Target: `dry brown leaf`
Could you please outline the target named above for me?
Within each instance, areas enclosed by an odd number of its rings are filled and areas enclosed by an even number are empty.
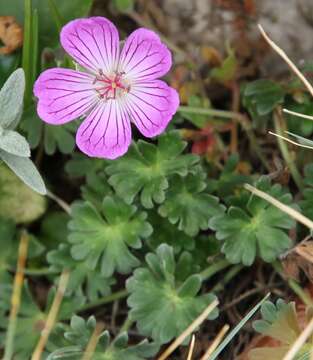
[[[3,42],[4,46],[0,47],[0,54],[5,55],[9,54],[13,52],[17,49],[21,47],[23,42],[23,31],[22,27],[18,24],[13,16],[0,16],[0,40]]]
[[[249,357],[249,353],[252,349],[265,347],[274,348],[282,345],[279,341],[267,336],[261,335],[256,335],[256,336],[252,338],[251,342],[247,345],[243,353],[239,356],[238,360],[250,360]]]
[[[223,61],[222,56],[219,51],[215,48],[211,46],[205,46],[202,46],[200,50],[201,57],[204,62],[209,64],[213,67],[217,67],[221,65],[222,61]]]
[[[251,171],[252,169],[250,163],[245,161],[240,161],[237,165],[236,167],[236,171],[240,174],[248,176],[251,175]]]
[[[284,270],[287,276],[298,280],[300,269],[305,273],[309,281],[313,283],[313,240],[309,241],[303,241],[293,248],[283,260],[283,264]]]

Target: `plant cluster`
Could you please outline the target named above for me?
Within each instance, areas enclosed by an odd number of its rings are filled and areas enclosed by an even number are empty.
[[[181,107],[165,131],[156,138],[147,139],[136,133],[125,155],[114,159],[91,157],[75,152],[74,133],[81,124],[81,118],[63,126],[54,126],[42,122],[36,112],[37,100],[32,94],[33,84],[40,70],[58,67],[75,70],[80,67],[60,50],[58,34],[62,26],[72,19],[87,16],[93,0],[48,1],[49,7],[42,5],[43,1],[24,0],[24,52],[11,54],[8,59],[0,59],[2,86],[0,93],[0,196],[0,347],[6,359],[26,360],[38,353],[45,359],[80,359],[92,349],[92,360],[141,360],[153,358],[178,336],[216,299],[224,300],[225,288],[240,271],[244,274],[259,265],[280,271],[279,263],[298,241],[306,236],[306,230],[278,207],[245,190],[244,184],[248,183],[309,218],[313,216],[313,163],[302,158],[289,170],[293,179],[279,180],[281,173],[270,164],[269,153],[259,152],[263,129],[273,125],[278,133],[286,126],[299,142],[313,133],[312,122],[297,122],[294,115],[281,116],[281,106],[306,113],[312,110],[312,101],[296,81],[283,84],[269,80],[258,80],[244,84],[241,90],[242,106],[248,117],[240,116],[245,149],[229,154],[220,126],[221,120],[232,119],[234,114],[213,109],[209,103],[198,95],[191,97],[190,103]],[[252,349],[249,359],[254,360],[273,357],[281,360],[301,331],[294,304],[279,300],[275,303],[263,302],[261,309],[262,320],[253,323],[256,331],[280,341],[280,347]],[[234,53],[230,51],[228,57],[209,74],[213,80],[224,85],[234,80],[238,64]],[[20,284],[20,305],[16,318],[12,319],[12,296],[16,290],[14,279],[17,273],[16,264],[23,262],[23,255],[26,262],[24,281]],[[208,152],[203,157],[189,145],[205,135],[211,142],[212,136],[221,156]],[[116,0],[111,3],[116,12],[134,13],[133,1]],[[216,330],[221,309],[215,308],[208,317],[208,327]],[[20,20],[19,2],[12,0],[4,9]],[[286,145],[279,143],[283,158],[289,164],[294,160]],[[309,358],[309,341],[300,350],[298,359]],[[19,244],[27,238],[27,248],[23,253]],[[248,167],[249,155],[244,150],[248,147],[253,159]],[[32,148],[38,170],[30,159]],[[57,310],[55,317],[51,320],[52,309]],[[43,341],[43,336],[49,329],[49,337]],[[297,168],[303,165],[303,175]]]

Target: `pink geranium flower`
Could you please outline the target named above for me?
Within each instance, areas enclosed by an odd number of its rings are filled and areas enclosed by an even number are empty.
[[[76,137],[76,142],[81,151],[92,157],[100,157],[113,159],[125,154],[131,142],[131,121],[145,137],[153,137],[163,132],[175,113],[179,104],[179,100],[177,92],[162,81],[156,79],[168,73],[172,63],[170,51],[161,41],[157,34],[149,30],[142,28],[135,31],[127,38],[121,51],[118,32],[115,26],[108,20],[102,17],[92,17],[87,19],[78,19],[70,22],[64,26],[61,32],[61,43],[65,51],[86,71],[78,71],[62,68],[54,68],[44,71],[37,80],[34,87],[34,94],[39,99],[37,111],[40,118],[49,124],[60,125],[82,116],[86,116],[79,128]]]

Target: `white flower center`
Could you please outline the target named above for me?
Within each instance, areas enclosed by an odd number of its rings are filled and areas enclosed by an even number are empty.
[[[130,85],[125,81],[124,77],[124,73],[119,72],[115,71],[115,72],[109,75],[104,74],[102,70],[99,70],[99,75],[96,75],[93,84],[95,85],[95,89],[100,99],[106,100],[119,98],[124,95],[130,91]]]

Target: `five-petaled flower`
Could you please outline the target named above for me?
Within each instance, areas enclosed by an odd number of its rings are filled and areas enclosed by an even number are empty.
[[[60,125],[82,116],[86,116],[79,128],[76,137],[76,142],[81,151],[92,157],[100,157],[113,159],[125,154],[131,142],[131,121],[145,137],[153,137],[163,132],[175,113],[179,104],[179,100],[177,92],[163,81],[156,79],[168,73],[172,63],[171,53],[154,32],[141,28],[133,32],[126,40],[121,51],[117,28],[108,20],[102,17],[92,17],[87,19],[78,19],[70,22],[64,26],[61,32],[61,43],[65,51],[86,71],[78,71],[62,68],[54,68],[44,71],[37,80],[34,87],[34,94],[39,100],[37,110],[39,117],[49,124]]]

